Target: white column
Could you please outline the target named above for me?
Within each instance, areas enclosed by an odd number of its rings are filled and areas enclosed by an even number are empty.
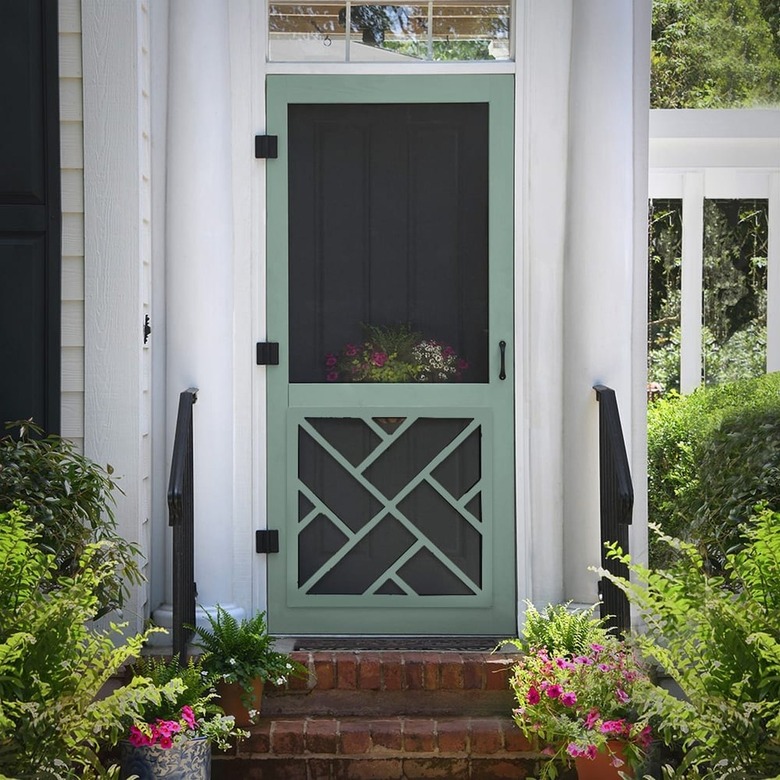
[[[636,244],[637,220],[647,220],[647,196],[636,192],[637,171],[647,167],[647,95],[643,92],[649,60],[643,65],[635,50],[650,38],[649,0],[628,3],[623,0],[591,0],[587,3],[574,3],[571,82],[569,98],[569,166],[567,247],[564,278],[564,370],[563,393],[564,415],[564,548],[565,596],[578,602],[593,603],[597,600],[597,577],[587,568],[600,562],[598,447],[598,405],[592,386],[600,382],[616,390],[629,457],[634,405],[645,400],[636,396],[634,361],[643,359],[632,350],[635,324],[634,317],[635,274],[647,272]],[[644,114],[644,128],[638,124]]]
[[[767,290],[767,372],[780,371],[780,173],[775,172],[770,175],[769,196],[768,251]]]
[[[563,449],[562,422],[563,338],[563,288],[566,223],[568,144],[568,108],[572,23],[572,2],[543,3],[529,0],[516,4],[519,35],[516,47],[523,68],[518,79],[516,126],[518,169],[516,191],[518,221],[516,257],[516,344],[520,345],[516,364],[523,367],[517,389],[518,493],[518,613],[522,616],[526,597],[540,608],[563,599]]]
[[[684,393],[690,393],[702,383],[702,338],[703,248],[704,177],[702,172],[685,172],[683,181],[681,269],[681,343],[680,366],[680,390]]]
[[[231,120],[228,5],[220,0],[171,0],[169,20],[166,229],[167,400],[169,464],[179,392],[193,386],[200,390],[194,409],[195,569],[199,606],[210,612],[217,603],[238,615],[244,612],[232,605],[233,525],[233,238]],[[155,621],[166,626],[170,618],[168,606],[155,612]]]

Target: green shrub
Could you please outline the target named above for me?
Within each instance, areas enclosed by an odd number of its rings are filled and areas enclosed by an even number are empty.
[[[165,692],[141,678],[101,699],[99,695],[106,683],[128,660],[138,654],[145,637],[121,638],[123,626],[112,625],[109,631],[97,631],[89,627],[102,585],[113,576],[112,556],[107,552],[108,540],[85,547],[77,570],[70,578],[59,573],[53,554],[42,552],[38,526],[18,509],[0,514],[0,777],[52,780],[114,776],[114,770],[105,771],[99,759],[100,749],[120,739],[123,719],[135,718],[147,703],[160,701]]]
[[[138,549],[117,534],[112,491],[117,487],[111,477],[111,469],[104,470],[77,452],[68,440],[52,435],[42,438],[40,429],[29,423],[11,423],[8,428],[18,433],[0,438],[0,512],[11,511],[17,502],[23,503],[40,530],[36,542],[44,552],[53,554],[59,573],[67,577],[73,576],[80,569],[82,556],[91,543],[106,540],[111,543],[93,549],[91,560],[93,565],[112,564],[110,574],[100,577],[95,617],[121,606],[127,593],[128,584],[139,583],[141,578],[137,562]]]
[[[648,410],[648,493],[649,517],[668,535],[685,539],[700,546],[710,565],[721,568],[725,553],[739,544],[744,528],[756,504],[763,501],[771,508],[780,510],[780,372],[711,388],[700,388],[687,396],[672,396],[651,404]],[[655,567],[669,565],[675,552],[652,539],[650,549],[650,564]]]
[[[624,590],[643,616],[648,630],[635,638],[644,654],[657,662],[680,687],[684,696],[678,699],[659,687],[648,701],[648,711],[668,745],[681,744],[685,752],[686,776],[710,780],[776,778],[780,773],[780,513],[764,509],[751,519],[742,549],[725,556],[725,577],[709,574],[701,553],[693,546],[660,534],[661,541],[679,552],[676,562],[666,571],[654,571],[633,563],[613,547],[609,554],[630,565],[632,582],[601,572]]]

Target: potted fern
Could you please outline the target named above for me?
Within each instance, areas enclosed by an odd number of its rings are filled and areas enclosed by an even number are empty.
[[[211,629],[199,626],[194,629],[203,650],[202,663],[204,669],[214,677],[221,705],[225,712],[235,716],[237,725],[245,726],[251,724],[258,717],[261,707],[263,687],[267,679],[277,685],[283,685],[292,676],[302,676],[306,670],[288,655],[274,650],[272,637],[268,633],[264,612],[257,613],[253,618],[238,620],[218,605],[216,616],[207,614]]]

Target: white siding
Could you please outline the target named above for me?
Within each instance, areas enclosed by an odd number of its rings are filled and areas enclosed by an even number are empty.
[[[61,358],[62,362],[61,384],[61,431],[83,452],[84,426],[84,202],[82,65],[80,0],[59,0],[59,62],[62,196],[63,225],[62,242],[62,281],[61,290],[62,312]]]

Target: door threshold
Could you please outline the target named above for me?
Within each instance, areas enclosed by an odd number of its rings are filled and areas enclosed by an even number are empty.
[[[444,652],[491,652],[504,642],[506,637],[468,635],[469,636],[448,636],[310,636],[293,638],[293,649],[297,651],[326,651],[330,652],[339,651],[353,652],[362,651],[371,651],[390,652],[394,651],[417,652],[429,651]]]

